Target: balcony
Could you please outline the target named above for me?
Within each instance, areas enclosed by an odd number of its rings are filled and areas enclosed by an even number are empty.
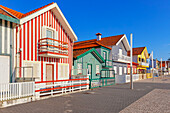
[[[112,60],[105,60],[104,64],[103,62],[102,65],[104,67],[112,68]]]
[[[62,58],[68,58],[68,43],[59,41],[60,40],[56,40],[51,38],[44,38],[39,40],[39,45],[38,49],[39,53],[39,56],[49,57]]]
[[[114,61],[121,62],[130,63],[131,60],[129,56],[123,55],[121,55],[117,54],[119,55],[114,55],[113,58]]]
[[[149,63],[141,62],[140,61],[139,65],[149,67]]]

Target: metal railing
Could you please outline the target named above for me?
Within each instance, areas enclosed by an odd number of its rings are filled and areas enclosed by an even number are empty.
[[[42,38],[44,39],[40,39],[39,42],[39,54],[50,53],[58,53],[67,55],[68,53],[68,43],[59,41],[60,40],[56,40],[51,38]]]
[[[4,101],[9,100],[21,98],[31,96],[33,96],[35,91],[34,88],[34,82],[23,82],[19,83],[1,83],[0,86],[0,101]]]
[[[114,55],[113,58],[113,60],[117,61],[120,60],[131,62],[129,61],[131,60],[129,56],[123,55],[121,55],[117,54],[119,55]]]

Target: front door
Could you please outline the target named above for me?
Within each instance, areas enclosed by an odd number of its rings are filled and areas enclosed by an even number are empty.
[[[54,65],[52,64],[46,64],[46,81],[53,81],[54,79]],[[47,82],[47,86],[49,84],[51,84],[51,82]]]
[[[92,64],[88,64],[87,67],[88,69],[89,79],[92,79]]]

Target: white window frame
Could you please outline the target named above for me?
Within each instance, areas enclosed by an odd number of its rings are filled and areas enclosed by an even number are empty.
[[[78,74],[82,74],[82,63],[77,63]]]
[[[100,72],[100,66],[98,65],[96,65],[96,74],[99,74]]]
[[[116,75],[117,73],[117,66],[114,66],[114,69]]]
[[[119,70],[119,75],[120,75],[124,74],[122,73],[123,69],[120,65]]]
[[[127,74],[127,67],[124,67],[124,74]]]

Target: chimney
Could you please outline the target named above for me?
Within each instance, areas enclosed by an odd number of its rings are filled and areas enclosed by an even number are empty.
[[[97,39],[97,41],[101,40],[101,35],[103,34],[99,33],[96,33]]]

